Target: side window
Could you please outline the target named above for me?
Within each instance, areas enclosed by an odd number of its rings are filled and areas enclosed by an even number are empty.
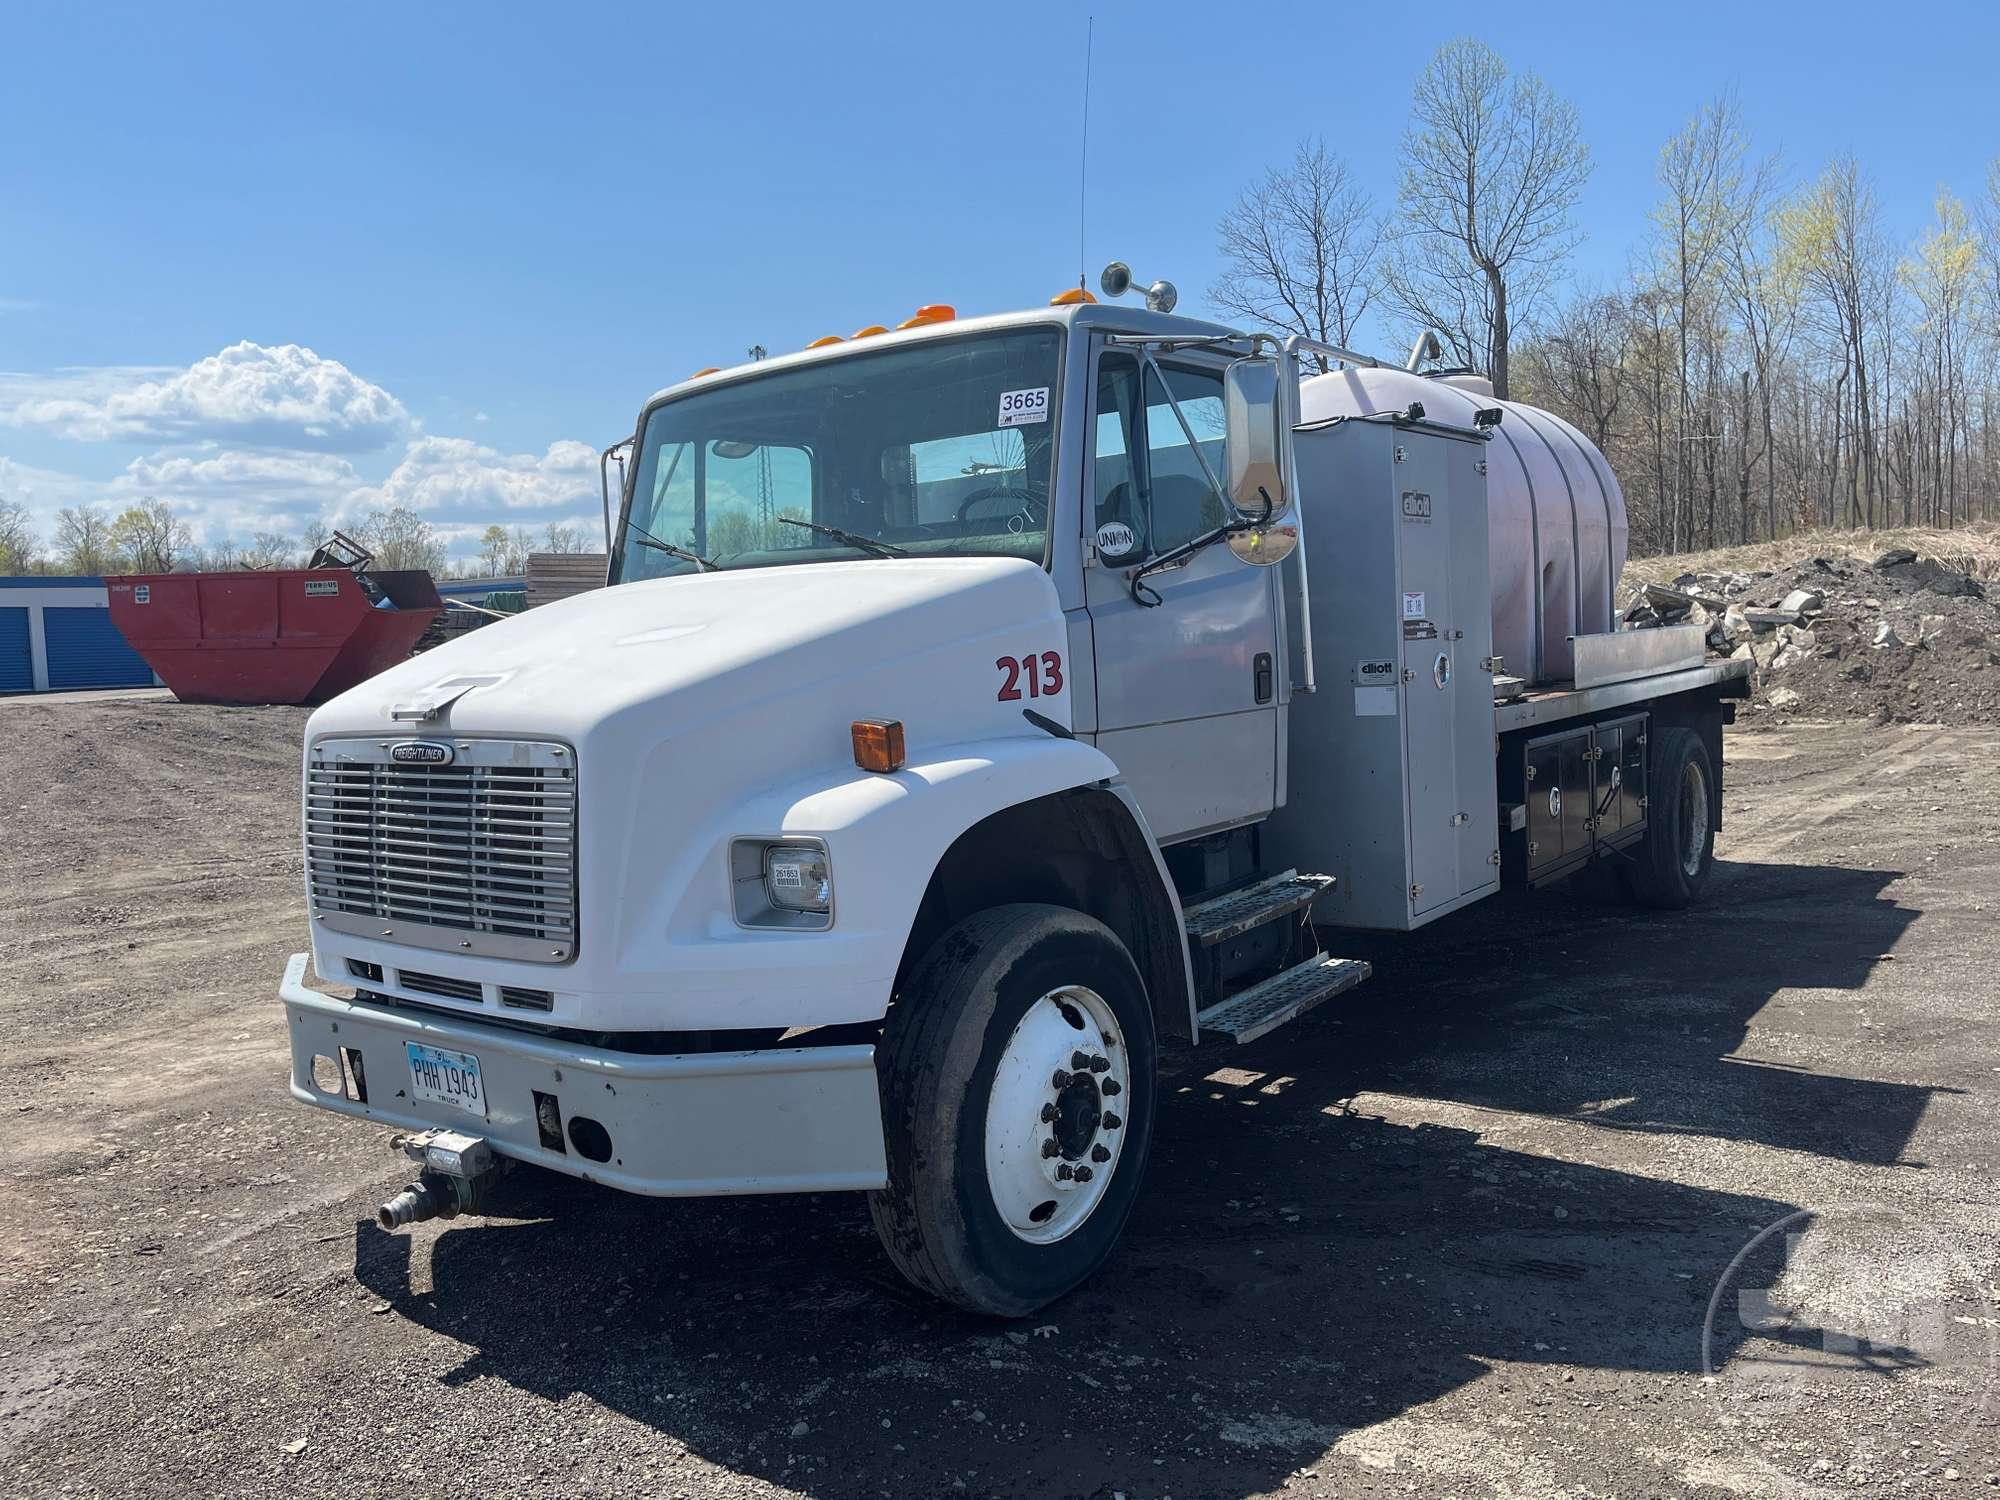
[[[1108,352],[1099,360],[1096,399],[1094,526],[1099,528],[1113,521],[1131,526],[1143,545],[1145,536],[1140,498],[1143,475],[1135,471],[1133,455],[1139,444],[1139,363],[1132,355]]]
[[[1222,523],[1223,510],[1157,377],[1132,356],[1114,352],[1099,360],[1095,446],[1095,525],[1121,521],[1133,528],[1146,554],[1165,552]],[[1163,366],[1168,386],[1210,469],[1219,477],[1224,473],[1225,422],[1220,372]]]
[[[1153,552],[1165,551],[1223,523],[1222,505],[1203,472],[1202,459],[1219,480],[1225,472],[1224,447],[1225,421],[1220,372],[1163,366],[1172,395],[1187,425],[1185,430],[1151,371],[1146,376],[1146,424],[1151,497],[1150,538]],[[1200,447],[1200,460],[1189,446],[1188,429]]]

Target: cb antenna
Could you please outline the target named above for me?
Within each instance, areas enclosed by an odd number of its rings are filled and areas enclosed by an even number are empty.
[[[1083,86],[1082,126],[1080,150],[1079,185],[1079,289],[1086,286],[1085,218],[1087,201],[1088,132],[1091,79],[1092,47],[1094,39],[1094,15],[1087,17],[1086,48],[1086,62]]]

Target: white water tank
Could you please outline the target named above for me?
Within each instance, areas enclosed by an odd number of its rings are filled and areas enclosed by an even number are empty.
[[[1488,519],[1494,653],[1504,658],[1507,672],[1537,685],[1570,680],[1573,674],[1570,637],[1616,628],[1615,587],[1626,558],[1628,529],[1623,494],[1603,455],[1580,431],[1546,410],[1492,398],[1490,383],[1477,376],[1432,376],[1382,366],[1336,370],[1300,383],[1300,417],[1303,423],[1405,410],[1420,402],[1428,419],[1470,427],[1477,410],[1496,406],[1505,413],[1488,448]],[[1308,498],[1307,528],[1320,518],[1337,523],[1338,497]]]

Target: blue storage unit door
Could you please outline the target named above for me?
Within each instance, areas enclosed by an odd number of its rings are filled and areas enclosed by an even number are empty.
[[[50,689],[151,685],[153,678],[151,670],[112,624],[108,608],[47,606],[43,612]]]
[[[23,607],[0,608],[0,694],[33,691],[32,659],[30,641],[29,610]]]

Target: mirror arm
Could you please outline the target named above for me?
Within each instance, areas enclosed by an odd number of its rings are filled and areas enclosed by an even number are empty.
[[[631,449],[636,439],[626,438],[607,447],[600,455],[600,478],[603,507],[604,533],[607,551],[611,550],[613,538],[612,516],[608,468],[615,455],[621,471],[620,494],[620,507],[622,511],[627,467],[623,450]]]

